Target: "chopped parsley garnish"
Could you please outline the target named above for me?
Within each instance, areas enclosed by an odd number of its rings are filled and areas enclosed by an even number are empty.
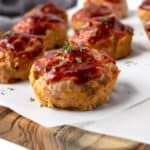
[[[13,32],[9,30],[9,31],[2,33],[1,32],[1,36],[0,34],[1,38],[5,37],[6,36],[13,35],[15,33]]]
[[[30,101],[33,102],[35,101],[35,99],[31,97],[30,96]]]
[[[87,47],[81,46],[80,49],[81,52],[83,52],[87,50]]]
[[[62,53],[61,52],[57,52],[54,56],[56,57],[61,56]]]
[[[5,95],[5,93],[3,92],[0,93],[1,95]]]
[[[95,28],[90,32],[93,33],[97,33],[98,29],[96,28]]]
[[[74,50],[68,42],[65,42],[64,47],[64,53],[66,54],[72,52]]]
[[[4,89],[0,90],[0,96],[3,96],[10,93],[11,92],[12,92],[16,89],[9,87],[6,89]]]
[[[75,59],[77,63],[82,63],[82,62],[81,58],[77,57]]]
[[[60,66],[64,65],[67,61],[64,59],[59,62],[59,66]]]
[[[5,36],[10,35],[14,34],[13,33],[13,32],[9,30],[10,31],[5,32],[4,34]]]
[[[44,108],[44,104],[40,104],[41,109],[43,106]]]
[[[8,32],[0,32],[0,39],[4,38],[10,35],[14,35],[15,33],[11,31],[6,31]]]
[[[63,53],[65,54],[70,53],[73,51],[76,51],[77,49],[81,51],[79,52],[84,52],[86,49],[87,51],[87,47],[81,46],[78,47],[80,48],[75,48],[70,45],[69,42],[65,42],[64,47]]]
[[[109,21],[107,16],[103,16],[105,17],[101,17],[101,20],[103,24],[108,24],[108,20]]]
[[[16,90],[13,88],[8,88],[8,90],[12,91]]]

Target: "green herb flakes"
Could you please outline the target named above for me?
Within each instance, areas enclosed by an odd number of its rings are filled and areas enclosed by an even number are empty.
[[[99,29],[95,28],[91,30],[91,33],[95,34],[95,32],[96,34],[98,30]]]
[[[64,47],[64,53],[66,54],[72,52],[74,50],[68,42],[65,42]]]
[[[82,62],[81,58],[77,57],[75,59],[77,63],[82,63]]]
[[[0,95],[5,95],[5,93],[4,92],[0,92]]]
[[[35,101],[35,99],[31,97],[30,96],[30,101],[33,102]]]
[[[108,17],[105,16],[101,18],[102,23],[104,24],[108,24],[108,20],[109,22]]]
[[[16,89],[12,88],[8,88],[9,91],[14,91]]]
[[[60,66],[64,65],[67,61],[63,59],[63,61],[62,59],[59,63],[59,67]]]

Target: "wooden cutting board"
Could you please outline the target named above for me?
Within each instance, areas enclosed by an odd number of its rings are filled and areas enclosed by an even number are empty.
[[[63,126],[52,128],[47,128],[40,125],[28,119],[23,117],[7,108],[3,107],[0,106],[0,137],[28,148],[34,150],[150,150],[150,146],[148,145],[132,141],[117,138],[100,134],[90,132],[73,127],[69,126]]]

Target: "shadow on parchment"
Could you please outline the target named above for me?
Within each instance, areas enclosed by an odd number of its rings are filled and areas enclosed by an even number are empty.
[[[135,90],[137,89],[135,88],[130,84],[127,82],[118,81],[118,82],[110,98],[108,103],[103,105],[104,106],[101,106],[97,109],[110,109],[111,107],[115,107],[121,105],[123,105],[129,102],[130,100],[131,102],[132,97],[138,93],[139,92]]]

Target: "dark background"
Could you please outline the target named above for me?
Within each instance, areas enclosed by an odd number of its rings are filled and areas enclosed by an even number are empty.
[[[73,7],[76,3],[76,0],[0,0],[0,15],[13,17],[16,16],[21,15],[36,5],[40,3],[44,3],[49,1],[53,2],[61,7],[66,9],[69,8]]]

